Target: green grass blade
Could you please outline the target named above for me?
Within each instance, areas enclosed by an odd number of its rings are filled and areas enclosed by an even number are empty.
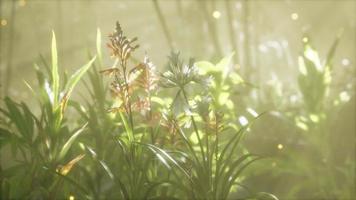
[[[83,66],[79,69],[72,75],[68,81],[67,85],[66,83],[65,91],[68,98],[71,94],[74,88],[78,82],[81,78],[92,65],[96,58],[97,57],[93,57],[87,64]]]
[[[66,181],[72,185],[76,188],[80,190],[84,195],[88,194],[88,190],[87,192],[86,188],[83,187],[81,183],[76,181],[76,180],[69,177],[70,176],[62,175],[61,173],[54,171],[54,173],[58,175],[58,176],[62,178]]]
[[[174,166],[178,168],[181,172],[187,176],[190,181],[190,177],[189,174],[176,160],[165,151],[162,149],[151,144],[148,144],[136,143],[142,145],[149,147],[150,150],[158,156],[159,154],[159,158],[161,161],[164,160],[164,164],[169,166],[169,170],[170,169],[170,165],[167,163],[172,163],[173,165]]]
[[[25,138],[30,139],[30,137],[27,133],[27,131],[25,125],[25,119],[23,115],[18,107],[18,104],[16,103],[8,97],[6,97],[5,100],[5,104],[7,108],[8,112],[6,113],[9,115],[7,115],[11,122],[14,123],[14,124],[19,132],[20,132],[21,136]],[[5,111],[4,113],[6,114]]]
[[[124,127],[126,131],[130,142],[133,142],[134,140],[134,138],[132,130],[129,125],[125,117],[122,112],[119,112],[119,114],[124,125]]]
[[[8,130],[0,127],[0,149],[8,143],[12,144],[11,143],[11,138],[13,133],[12,133]]]
[[[98,27],[97,31],[96,46],[97,53],[100,66],[102,63],[102,59],[101,44],[101,31]]]
[[[332,67],[331,63],[333,58],[335,54],[336,49],[339,43],[341,37],[343,33],[343,29],[337,36],[335,40],[329,50],[326,58],[326,64],[325,62],[326,67],[329,67],[331,71]]]
[[[228,195],[230,192],[231,188],[235,181],[248,166],[253,163],[257,160],[261,159],[263,157],[256,157],[258,158],[253,158],[253,159],[244,164],[243,165],[242,167],[238,168],[238,169],[233,175],[229,177],[228,184],[228,185],[223,184],[223,188],[222,186],[223,191],[224,199],[227,199]],[[223,182],[226,183],[228,183],[227,182]]]
[[[59,82],[58,63],[58,57],[57,48],[56,39],[54,31],[52,33],[52,44],[51,49],[52,53],[52,70],[51,68],[52,76],[52,82],[53,100],[53,108],[56,108],[58,103],[59,91]]]
[[[67,153],[77,137],[81,134],[88,124],[87,122],[86,124],[85,124],[71,136],[68,140],[63,146],[59,154],[59,155],[58,159],[60,160],[64,158],[64,157]]]
[[[99,162],[100,164],[111,179],[119,185],[123,199],[127,199],[126,200],[130,199],[129,196],[128,192],[125,186],[121,180],[120,179],[120,178],[114,175],[108,166],[104,161],[100,160]]]

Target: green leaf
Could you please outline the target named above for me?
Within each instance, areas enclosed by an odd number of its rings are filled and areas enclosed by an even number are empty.
[[[219,69],[216,68],[215,65],[207,61],[198,61],[200,62],[196,62],[195,65],[196,66],[198,67],[199,71],[200,74],[204,75],[210,72],[219,72]]]
[[[82,185],[79,181],[78,183],[78,178],[77,180],[75,179],[70,178],[69,176],[63,175],[61,173],[54,171],[49,171],[54,173],[56,174],[64,180],[69,183],[73,186],[72,188],[78,189],[84,194],[88,194],[88,192],[86,188],[82,186]]]
[[[165,151],[162,149],[156,146],[151,144],[148,144],[136,143],[145,146],[147,146],[157,157],[168,169],[171,169],[170,163],[182,172],[186,177],[190,179],[189,173],[171,156]]]
[[[25,126],[25,119],[20,110],[15,102],[8,97],[5,98],[5,103],[7,107],[8,111],[9,112],[4,112],[14,124],[19,132],[20,132],[21,136],[25,138],[30,139],[30,136],[29,136]]]
[[[122,112],[119,112],[119,114],[123,123],[128,136],[130,142],[133,142],[134,140],[134,138],[132,130],[129,125],[125,117]]]
[[[2,147],[6,145],[6,144],[11,142],[11,139],[12,133],[8,130],[0,127],[0,151]]]
[[[52,49],[51,47],[52,53],[52,82],[53,80],[52,85],[53,97],[53,108],[56,108],[58,103],[59,91],[59,82],[58,63],[58,57],[57,50],[56,39],[54,31],[52,33]]]
[[[231,62],[233,55],[234,57],[234,52],[231,53],[227,56],[220,60],[219,63],[216,64],[216,68],[220,70],[219,71],[223,72],[222,73],[223,81],[227,76],[229,71],[229,67],[228,67]]]
[[[87,122],[86,124],[85,124],[71,136],[68,140],[63,146],[59,154],[59,155],[58,159],[60,160],[64,158],[64,157],[67,153],[77,137],[81,134],[88,124]]]
[[[229,99],[230,93],[228,92],[222,92],[219,94],[219,98],[218,101],[220,105],[225,105]]]
[[[256,199],[259,200],[278,200],[278,199],[275,195],[268,193],[265,192],[261,192],[257,194]]]
[[[10,183],[8,179],[4,179],[0,182],[1,184],[1,189],[0,187],[1,191],[1,199],[11,199],[10,196]]]
[[[70,78],[65,88],[65,92],[68,98],[71,94],[74,88],[78,82],[85,73],[90,67],[92,65],[96,58],[96,56],[92,58],[87,64],[83,66],[74,73]]]
[[[239,84],[244,82],[244,81],[241,76],[237,73],[236,72],[232,72],[229,76],[229,77],[231,80],[233,84]]]
[[[97,53],[100,64],[102,64],[102,59],[101,44],[101,32],[99,28],[97,30],[96,46]]]
[[[325,62],[326,67],[331,69],[332,68],[331,63],[333,58],[335,54],[336,49],[339,43],[340,39],[343,34],[343,31],[345,30],[342,29],[339,34],[338,34],[329,51],[326,58],[326,64]]]

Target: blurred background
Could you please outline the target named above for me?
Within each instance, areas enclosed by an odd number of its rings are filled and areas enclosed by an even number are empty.
[[[250,150],[261,154],[272,155],[274,159],[262,162],[266,169],[262,174],[255,174],[250,170],[253,177],[249,182],[258,191],[268,190],[283,199],[289,199],[291,193],[307,179],[313,179],[312,176],[303,177],[303,172],[308,172],[308,166],[326,167],[322,162],[310,163],[293,155],[297,152],[304,152],[306,140],[298,136],[308,124],[300,116],[309,115],[302,105],[304,95],[299,91],[298,80],[298,56],[303,53],[303,40],[308,40],[318,52],[322,61],[336,38],[343,31],[333,59],[332,81],[329,94],[325,99],[325,110],[321,111],[330,120],[321,129],[331,134],[327,142],[319,141],[320,146],[326,147],[334,157],[333,163],[338,163],[336,172],[322,173],[327,178],[333,177],[337,186],[330,187],[335,196],[350,193],[345,199],[351,197],[356,189],[355,182],[355,85],[356,27],[356,1],[351,0],[192,0],[10,0],[0,0],[0,63],[1,97],[8,95],[19,100],[34,102],[23,80],[35,85],[34,62],[40,62],[41,55],[49,61],[50,55],[50,43],[52,29],[56,33],[59,52],[59,64],[62,71],[72,71],[88,60],[88,54],[95,51],[96,30],[101,29],[103,41],[107,41],[107,35],[112,32],[116,21],[120,22],[128,37],[138,36],[141,47],[134,56],[141,59],[146,52],[157,66],[162,70],[171,50],[180,51],[185,58],[193,57],[197,60],[208,60],[215,63],[231,52],[235,52],[233,59],[234,67],[244,79],[259,89],[240,90],[242,104],[253,108],[259,112],[267,110],[273,111],[258,122],[245,142]],[[303,164],[301,173],[292,175],[283,175],[286,169],[292,170],[289,164],[294,162]],[[295,196],[306,199],[312,198],[314,182],[312,186]],[[103,43],[105,63],[110,67],[112,61]],[[286,163],[279,158],[290,158]],[[328,186],[329,179],[321,180]]]

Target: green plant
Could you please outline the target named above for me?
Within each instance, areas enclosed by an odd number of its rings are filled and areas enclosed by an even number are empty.
[[[154,147],[150,146],[151,150],[157,154],[163,159],[169,169],[175,169],[180,173],[187,178],[187,182],[175,182],[186,195],[189,199],[227,199],[234,186],[241,186],[239,182],[241,177],[241,173],[246,167],[259,158],[259,156],[248,153],[243,153],[238,146],[248,126],[239,128],[233,124],[224,124],[230,116],[224,118],[223,112],[218,111],[226,100],[220,97],[229,87],[223,84],[226,78],[226,73],[219,74],[219,69],[225,68],[231,57],[231,55],[220,62],[217,70],[209,62],[201,62],[196,66],[191,58],[187,65],[179,58],[179,54],[173,53],[168,64],[168,71],[162,74],[162,86],[168,88],[176,88],[175,97],[170,107],[173,114],[173,132],[178,133],[183,145],[177,148],[180,156],[172,156]],[[211,79],[200,74],[205,74],[210,70],[214,70],[216,76],[223,79],[216,80],[215,84],[211,84]],[[192,123],[192,127],[185,130],[181,127],[182,115],[190,119],[188,124]],[[198,67],[201,67],[205,72],[199,74]],[[177,104],[181,105],[182,109],[174,109]],[[274,196],[266,193],[269,198],[276,199]],[[255,197],[256,194],[249,194],[248,198]],[[190,96],[188,91],[204,91],[202,92],[191,92]],[[235,151],[239,152],[240,156],[235,156]],[[193,100],[189,99],[193,95]],[[228,142],[225,138],[229,138]]]
[[[139,46],[134,44],[136,38],[128,39],[117,22],[115,32],[109,36],[108,45],[115,60],[112,68],[103,69],[103,59],[101,49],[101,32],[97,31],[97,56],[68,78],[60,79],[58,67],[56,41],[53,33],[52,46],[52,67],[45,66],[49,76],[36,66],[37,78],[39,82],[39,91],[35,90],[26,83],[38,98],[40,106],[39,114],[34,111],[25,103],[18,104],[9,98],[5,98],[5,108],[1,108],[0,145],[2,153],[11,155],[12,164],[1,165],[1,194],[4,199],[13,198],[94,199],[228,199],[237,188],[244,188],[248,195],[240,194],[238,198],[277,199],[273,195],[266,193],[253,193],[243,186],[244,177],[242,173],[248,166],[261,157],[248,152],[240,143],[250,124],[239,125],[233,110],[234,106],[228,93],[234,83],[243,81],[235,72],[233,77],[228,77],[226,68],[232,55],[225,58],[216,65],[206,62],[195,63],[192,59],[186,64],[177,53],[171,53],[166,72],[160,74],[147,56],[140,62],[132,62],[132,54]],[[75,86],[86,72],[89,78],[83,81],[86,88],[82,101],[69,99]],[[64,113],[69,108],[74,108],[77,112],[70,117]],[[108,87],[101,74],[108,75],[111,79]],[[113,98],[106,98],[108,90]],[[5,148],[11,147],[11,153]]]
[[[235,108],[232,101],[232,97],[235,92],[232,90],[237,89],[233,87],[245,82],[235,70],[230,67],[231,60],[235,53],[231,53],[231,54],[222,59],[215,65],[207,61],[200,61],[195,63],[199,70],[200,74],[206,75],[210,75],[212,78],[211,87],[209,87],[209,92],[214,100],[215,105],[214,105],[216,109],[220,109],[225,108],[224,110],[231,111]]]
[[[83,153],[75,155],[71,154],[70,150],[77,137],[82,133],[86,126],[85,124],[78,128],[70,130],[66,122],[65,113],[68,101],[72,93],[75,86],[94,61],[95,57],[85,65],[78,70],[66,81],[61,86],[58,70],[58,64],[56,40],[53,32],[52,43],[52,62],[49,79],[35,64],[40,91],[36,91],[27,84],[34,94],[38,93],[38,98],[40,106],[40,115],[31,110],[26,103],[17,103],[7,97],[4,99],[6,108],[0,110],[2,114],[1,118],[1,135],[4,141],[11,145],[12,165],[2,170],[2,174],[1,178],[3,198],[7,199],[14,198],[53,198],[60,196],[60,192],[63,188],[63,181],[68,181],[74,184],[75,182],[67,175],[76,164],[79,161],[84,157]]]
[[[286,150],[282,153],[285,158],[280,164],[276,173],[281,173],[286,176],[299,181],[300,183],[290,188],[287,197],[292,198],[298,197],[305,198],[305,194],[309,194],[314,198],[320,198],[325,199],[329,198],[342,199],[351,199],[355,194],[352,188],[352,183],[341,181],[347,179],[347,176],[352,175],[351,171],[355,169],[355,165],[350,162],[351,155],[345,154],[343,158],[338,158],[338,151],[340,147],[335,147],[335,134],[342,134],[337,137],[348,137],[342,133],[333,132],[332,126],[335,119],[334,115],[339,112],[341,102],[337,98],[336,101],[330,93],[339,91],[331,91],[332,86],[333,68],[332,61],[338,44],[340,39],[340,34],[332,45],[324,60],[321,60],[318,53],[313,47],[309,37],[303,37],[303,50],[299,59],[299,65],[298,84],[303,102],[299,109],[289,114],[290,117],[298,131],[299,135],[295,137],[302,145],[296,146]],[[302,180],[298,179],[302,176],[306,177]],[[333,102],[340,102],[334,105]]]

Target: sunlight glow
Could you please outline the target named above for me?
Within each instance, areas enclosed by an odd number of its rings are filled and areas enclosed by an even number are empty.
[[[314,63],[317,70],[321,72],[323,69],[322,70],[322,65],[321,65],[319,57],[318,52],[313,49],[309,46],[307,46],[307,47],[304,54],[306,55],[304,56]]]
[[[240,116],[239,119],[240,124],[243,126],[249,125],[247,124],[249,123],[246,117],[242,116]]]
[[[212,15],[214,15],[212,16],[216,19],[219,19],[221,17],[221,13],[219,11],[215,10]]]
[[[20,6],[25,6],[26,4],[26,0],[20,0],[19,3]]]
[[[292,13],[291,15],[291,19],[295,21],[296,19],[297,21],[299,17],[298,13]]]
[[[44,83],[45,90],[47,94],[52,105],[53,105],[54,101],[54,94],[52,90],[51,91],[51,87],[48,81],[45,81],[45,85]]]
[[[304,62],[303,57],[299,56],[298,58],[299,70],[301,74],[306,76],[307,74],[307,70]]]
[[[283,149],[283,145],[282,144],[278,144],[277,148],[280,150]]]
[[[1,25],[4,26],[8,25],[7,24],[7,20],[6,19],[2,19],[1,21]]]
[[[345,91],[342,91],[339,95],[341,101],[346,102],[348,102],[351,98],[349,94]]]
[[[344,58],[345,59],[342,59],[341,63],[343,64],[341,65],[348,66],[350,64],[350,60],[346,58]]]
[[[257,117],[258,115],[258,113],[254,110],[251,108],[247,108],[247,110],[252,116]]]
[[[305,131],[308,131],[309,128],[308,127],[305,123],[299,120],[297,120],[296,123],[297,127],[298,127]]]
[[[314,114],[310,114],[310,116],[309,116],[312,122],[313,121],[314,123],[318,123],[319,121],[319,116]]]

